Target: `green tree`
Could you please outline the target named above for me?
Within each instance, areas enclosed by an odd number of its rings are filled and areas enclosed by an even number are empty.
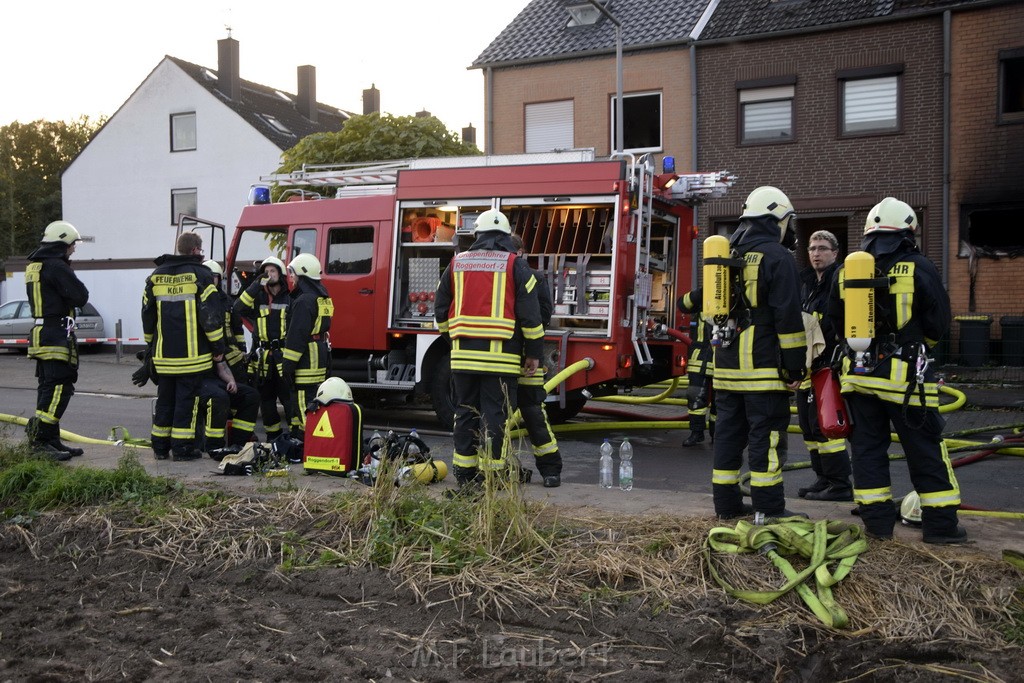
[[[441,121],[434,117],[396,116],[374,113],[351,117],[340,132],[310,134],[283,155],[284,162],[277,172],[282,173],[300,170],[304,164],[341,164],[432,157],[477,155],[481,153],[475,145],[461,141],[456,134],[446,129]]]
[[[105,120],[92,121],[85,115],[76,120],[68,122],[40,120],[25,124],[16,121],[0,128],[0,237],[0,261],[10,256],[27,254],[37,243],[43,228],[50,222],[62,217],[61,186],[61,174],[89,141]]]

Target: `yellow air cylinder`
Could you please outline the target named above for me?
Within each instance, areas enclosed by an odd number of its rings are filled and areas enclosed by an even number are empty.
[[[702,314],[708,319],[720,316],[727,316],[729,312],[730,300],[730,291],[729,268],[725,264],[708,263],[708,259],[727,259],[730,255],[730,248],[728,239],[720,235],[713,235],[704,240],[703,247],[704,262],[703,269],[703,291]]]
[[[866,373],[865,364],[871,343],[875,336],[875,307],[874,302],[875,292],[874,288],[844,286],[845,336],[849,347],[854,353],[854,373]],[[871,254],[863,251],[857,251],[848,255],[845,260],[845,282],[856,280],[868,280],[874,278],[875,260]]]
[[[426,484],[442,481],[447,476],[448,470],[446,463],[441,460],[434,460],[433,464],[429,463],[422,463],[405,466],[400,470],[396,479],[400,485],[409,485],[416,482]]]

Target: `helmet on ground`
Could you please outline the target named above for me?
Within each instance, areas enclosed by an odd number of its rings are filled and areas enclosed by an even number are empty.
[[[295,256],[289,264],[288,268],[298,276],[304,276],[316,280],[321,280],[321,265],[318,259],[311,254],[305,253]]]
[[[913,526],[921,526],[922,515],[919,495],[914,491],[910,491],[902,500],[900,507],[900,515],[904,525]]]
[[[864,231],[865,236],[875,232],[885,231],[892,232],[906,230],[917,232],[918,220],[915,211],[906,203],[893,197],[887,197],[871,209],[867,218]]]
[[[757,188],[750,193],[744,203],[741,218],[751,218],[771,216],[778,221],[780,228],[780,242],[784,240],[791,218],[794,214],[794,209],[788,197],[780,190],[772,186],[763,186]]]
[[[501,212],[495,209],[490,209],[480,214],[476,221],[474,232],[499,231],[507,234],[511,234],[511,228],[507,217]]]
[[[328,377],[319,387],[315,396],[314,400],[322,405],[326,405],[336,401],[352,401],[353,399],[351,390],[347,383],[340,377]]]
[[[210,269],[214,275],[221,276],[224,274],[223,269],[220,264],[216,261],[211,259],[204,262],[203,265]]]
[[[58,220],[50,223],[44,230],[42,242],[62,242],[69,245],[81,240],[80,232],[70,223],[62,220]]]
[[[268,257],[262,261],[259,268],[259,272],[263,272],[268,265],[272,265],[278,268],[279,272],[283,276],[286,270],[283,261],[275,257]]]

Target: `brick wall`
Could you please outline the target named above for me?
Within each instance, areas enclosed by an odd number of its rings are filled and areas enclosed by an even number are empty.
[[[891,194],[920,209],[925,250],[931,259],[941,266],[942,144],[942,29],[941,16],[774,39],[697,47],[698,83],[698,167],[708,170],[726,168],[741,178],[729,196],[700,210],[702,236],[707,234],[710,218],[735,218],[743,199],[756,186],[774,184],[787,193],[801,216],[847,216],[848,247],[858,247],[867,212],[874,203]],[[837,70],[904,63],[902,78],[902,131],[897,134],[850,138],[839,138]],[[736,82],[796,75],[794,142],[751,146],[738,145],[738,103]]]
[[[510,68],[495,69],[493,73],[493,148],[487,153],[500,154],[522,153],[525,147],[524,120],[526,104],[572,99],[574,103],[574,143],[577,148],[594,147],[598,156],[607,156],[611,150],[610,117],[611,103],[616,91],[616,65],[614,55]],[[691,142],[692,118],[689,51],[684,48],[626,54],[623,58],[623,91],[625,95],[638,92],[662,92],[662,118],[663,152],[656,155],[660,172],[660,158],[665,155],[675,156],[678,171],[691,170]]]
[[[969,260],[959,256],[960,205],[996,202],[1024,202],[1024,122],[1000,125],[997,121],[998,54],[1001,49],[1024,48],[1024,5],[1012,4],[997,7],[954,14],[952,22],[951,81],[951,110],[952,126],[950,214],[951,218],[950,271],[950,293],[954,311],[967,312],[970,285]],[[977,262],[975,288],[976,312],[993,315],[992,337],[1002,337],[997,318],[1003,315],[1024,316],[1024,266],[1019,259],[982,259]],[[1024,216],[1014,225],[1008,225],[1007,230],[1016,230],[1024,244],[1024,220]]]

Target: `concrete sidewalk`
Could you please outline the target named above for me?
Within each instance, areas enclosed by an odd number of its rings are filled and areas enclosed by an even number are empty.
[[[580,513],[607,515],[651,514],[710,518],[712,508],[710,487],[696,486],[680,491],[637,488],[627,493],[615,489],[605,490],[593,485],[568,482],[558,489],[544,489],[536,482],[524,488],[528,498],[557,505],[567,514]],[[219,475],[216,463],[210,460],[188,462],[156,461],[148,449],[139,449],[139,460],[151,474],[178,478],[194,488],[219,487],[247,495],[267,495],[290,490],[303,489],[328,494],[346,490],[364,490],[365,486],[352,480],[326,476],[304,476],[301,467],[293,465],[288,477],[235,477]],[[973,386],[966,390],[967,404],[964,409],[947,415],[947,433],[990,426],[1024,423],[1024,393],[1018,387],[1002,386]],[[155,398],[155,388],[151,383],[140,389],[131,383],[131,373],[140,366],[133,355],[126,355],[119,364],[113,353],[100,353],[83,355],[77,393]],[[998,556],[1005,547],[1024,552],[1024,521],[1020,520],[962,515],[961,520],[974,542],[970,547],[989,556]],[[7,350],[0,353],[0,387],[35,388],[34,362]],[[73,460],[73,465],[114,468],[126,450],[120,446],[104,443],[85,445],[86,455]],[[827,503],[793,499],[799,509],[816,517],[851,521],[852,503]],[[897,525],[896,536],[901,541],[920,542],[920,530]],[[792,460],[807,459],[798,436],[790,437]],[[665,448],[680,452],[674,435],[665,437]],[[23,439],[22,430],[6,430],[7,438]],[[709,457],[709,450],[704,450],[701,457]],[[787,474],[787,489],[793,486]],[[451,438],[440,437],[442,445]],[[986,435],[971,438],[986,440]],[[437,452],[445,453],[451,445]],[[148,438],[148,434],[132,435]]]

